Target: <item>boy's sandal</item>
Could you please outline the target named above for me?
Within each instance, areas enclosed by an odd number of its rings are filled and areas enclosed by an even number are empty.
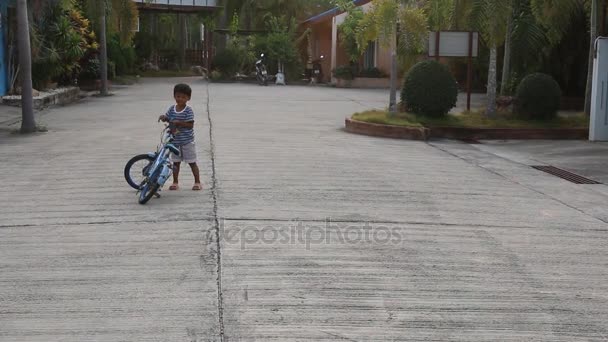
[[[194,184],[194,187],[193,185],[192,190],[197,191],[199,191],[203,189],[202,185],[197,183],[198,184]]]
[[[179,189],[179,185],[177,184],[172,184],[169,188],[169,190],[173,190],[171,191],[177,190]]]

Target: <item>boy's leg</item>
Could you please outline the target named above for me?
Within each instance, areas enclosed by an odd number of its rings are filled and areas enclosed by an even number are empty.
[[[200,174],[198,166],[196,162],[189,164],[191,168],[195,181],[195,183],[192,189],[193,190],[202,190],[202,186],[200,180]]]
[[[195,183],[192,190],[202,190],[202,187],[200,179],[200,174],[197,162],[196,147],[194,142],[182,146],[182,160],[190,165],[195,181]]]
[[[177,190],[179,186],[178,185],[178,180],[180,169],[181,162],[174,162],[173,167],[173,183],[170,187],[169,189],[172,190]]]

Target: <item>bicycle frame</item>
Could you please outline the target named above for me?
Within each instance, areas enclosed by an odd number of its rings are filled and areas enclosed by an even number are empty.
[[[151,183],[157,183],[161,188],[170,176],[171,176],[173,169],[170,159],[170,154],[173,153],[180,156],[180,150],[172,143],[173,139],[173,136],[168,125],[163,131],[163,137],[161,138],[161,142],[155,154],[155,159],[146,176],[147,178],[146,182]]]

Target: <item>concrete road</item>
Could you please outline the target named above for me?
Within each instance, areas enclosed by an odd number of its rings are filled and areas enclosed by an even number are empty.
[[[577,186],[470,145],[446,141],[427,143],[374,138],[343,133],[343,118],[356,111],[385,106],[385,92],[306,87],[259,87],[254,85],[208,84],[190,79],[195,92],[192,102],[197,114],[197,142],[207,190],[199,193],[186,189],[193,177],[184,172],[184,189],[140,206],[122,178],[122,167],[130,156],[153,148],[160,128],[155,119],[171,100],[171,86],[179,80],[147,80],[110,98],[96,99],[44,113],[49,133],[25,137],[6,135],[0,137],[2,195],[0,213],[0,341],[441,341],[531,340],[581,341],[608,340],[608,225],[605,217],[606,185]]]

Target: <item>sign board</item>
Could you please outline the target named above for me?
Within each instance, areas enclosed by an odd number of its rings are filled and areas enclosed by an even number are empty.
[[[439,34],[439,57],[469,57],[469,41],[470,33],[468,32],[442,31]],[[437,32],[429,32],[429,57],[436,57],[437,39]],[[470,57],[477,57],[479,50],[479,32],[473,32],[472,36],[473,40],[472,45],[472,54]]]

